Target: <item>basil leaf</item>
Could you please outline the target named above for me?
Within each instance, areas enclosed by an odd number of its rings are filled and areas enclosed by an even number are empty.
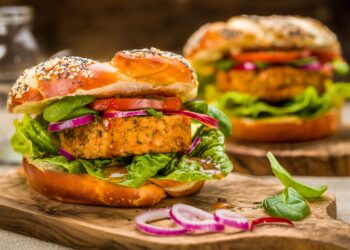
[[[271,152],[267,152],[267,157],[270,162],[272,170],[274,174],[281,182],[286,188],[291,187],[295,189],[298,192],[304,197],[308,199],[311,199],[318,198],[327,190],[327,186],[325,185],[321,186],[317,188],[306,185],[297,181],[290,175],[288,171],[284,169],[273,155]]]
[[[264,69],[268,67],[270,65],[268,63],[259,61],[255,61],[254,63],[257,67],[257,68],[261,70],[262,69]]]
[[[157,118],[161,118],[163,117],[163,113],[155,110],[151,108],[147,108],[146,110],[148,113],[149,114]]]
[[[222,71],[227,71],[231,69],[234,65],[234,62],[231,60],[220,60],[222,61],[218,61],[216,64],[218,69]]]
[[[311,212],[308,203],[304,199],[297,191],[290,187],[285,189],[282,193],[276,195],[265,199],[263,202],[263,206],[265,210],[268,214],[272,216],[286,218],[295,221],[300,220],[307,216]]]
[[[341,75],[347,75],[349,72],[349,65],[345,62],[341,60],[334,60],[332,63],[333,68],[336,74]]]
[[[298,66],[299,67],[307,65],[312,63],[316,61],[317,59],[314,57],[305,57],[307,58],[303,58],[298,60],[290,61],[288,64],[295,66]]]
[[[93,114],[95,115],[99,113],[94,110],[90,109],[86,107],[80,107],[82,108],[78,108],[74,110],[66,116],[65,115],[64,120],[72,119],[73,118],[78,117],[89,114]]]
[[[43,113],[43,117],[46,121],[51,122],[56,122],[62,120],[75,110],[75,109],[83,107],[92,102],[95,99],[91,96],[69,96],[62,99],[51,104],[44,109]]]

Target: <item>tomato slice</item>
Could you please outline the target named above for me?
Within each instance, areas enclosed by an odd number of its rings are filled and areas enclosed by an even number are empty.
[[[113,110],[135,110],[140,109],[151,108],[157,110],[164,110],[168,111],[175,110],[180,110],[182,107],[182,102],[180,98],[174,97],[166,97],[168,98],[158,99],[136,98],[114,98],[100,99],[96,100],[89,105],[90,108],[98,111]]]
[[[234,55],[233,54],[233,59],[236,61],[241,62],[245,62],[249,61],[253,62],[255,61],[264,62],[279,63],[283,63],[299,59],[310,56],[311,52],[307,50],[294,50],[292,51],[264,51],[248,52],[244,52],[240,54]]]

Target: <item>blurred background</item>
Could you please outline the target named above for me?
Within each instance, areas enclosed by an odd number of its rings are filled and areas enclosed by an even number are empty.
[[[32,29],[37,45],[37,61],[43,57],[47,57],[63,49],[69,49],[75,55],[102,60],[109,60],[117,50],[150,47],[157,47],[164,50],[169,50],[181,53],[183,46],[187,39],[198,27],[207,22],[226,20],[233,15],[248,14],[266,15],[277,14],[286,14],[308,16],[319,19],[328,26],[338,35],[343,47],[345,58],[350,62],[350,17],[349,13],[350,7],[350,1],[344,0],[285,0],[281,1],[271,0],[262,1],[232,0],[213,1],[209,0],[137,0],[129,1],[107,0],[52,0],[48,1],[42,0],[0,0],[0,6],[26,5],[31,7],[30,13],[24,18]],[[0,27],[0,62],[6,54],[1,47],[6,39],[6,29]],[[24,24],[8,28],[14,35],[22,29]],[[35,46],[26,33],[22,40],[27,39],[27,46],[33,50]],[[27,66],[33,63],[29,60],[22,60],[17,57],[17,63]]]
[[[11,133],[12,127],[10,120],[4,118],[6,97],[9,87],[24,69],[36,63],[49,57],[59,51],[64,54],[68,52],[74,55],[101,60],[110,60],[116,51],[124,49],[155,47],[180,53],[188,37],[197,29],[206,22],[223,21],[234,15],[247,14],[268,15],[277,14],[309,16],[320,20],[332,29],[338,36],[341,42],[345,59],[350,62],[350,1],[346,0],[255,0],[139,0],[124,1],[114,0],[16,0],[0,0],[0,90],[1,109],[0,114],[3,121],[1,128],[1,145],[7,144],[8,138]],[[7,147],[1,146],[0,155],[9,154]],[[22,5],[30,8],[1,8]],[[350,76],[335,80],[350,81]]]

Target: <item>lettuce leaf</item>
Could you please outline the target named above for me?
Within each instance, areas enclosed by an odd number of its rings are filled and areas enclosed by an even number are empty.
[[[128,174],[127,179],[117,184],[136,188],[140,186],[148,179],[156,175],[158,171],[168,165],[174,156],[174,154],[147,154],[140,156],[135,156],[133,159],[131,164],[127,166]]]
[[[29,115],[25,115],[21,122],[16,119],[14,122],[15,129],[15,133],[11,138],[10,142],[14,150],[24,155],[27,155],[34,158],[38,157],[42,157],[48,154],[57,154],[58,148],[58,144],[55,138],[51,136],[47,130],[47,125],[44,121],[39,118],[35,119],[31,118]]]
[[[80,159],[76,159],[72,161],[68,161],[65,157],[61,156],[53,156],[51,157],[47,157],[40,159],[36,159],[32,161],[37,165],[35,166],[46,166],[45,169],[57,171],[57,170],[62,169],[67,172],[72,173],[87,173],[91,175],[100,179],[105,179],[103,172],[103,168],[108,165],[113,161],[110,159],[96,159],[92,160]]]
[[[321,115],[334,107],[336,107],[342,103],[345,99],[350,98],[350,84],[343,83],[339,83],[330,86],[322,95],[319,95],[317,91],[314,87],[308,87],[304,92],[292,99],[282,104],[271,104],[263,101],[259,101],[257,98],[245,93],[232,92],[228,92],[222,95],[217,102],[217,106],[222,109],[231,116],[246,117],[255,119],[260,118],[264,118],[295,115],[307,119],[316,117]]]
[[[198,145],[193,151],[190,155],[192,157],[210,159],[214,164],[219,171],[225,176],[230,173],[233,169],[232,163],[225,152],[225,146],[224,141],[225,139],[223,133],[218,130],[212,129],[203,131],[201,135],[200,134],[201,141]]]
[[[193,159],[186,157],[188,156],[183,156],[179,159],[175,158],[163,169],[158,173],[157,178],[162,179],[173,180],[181,182],[191,182],[195,181],[204,180],[214,179],[213,174],[210,173],[203,170],[200,161]]]
[[[173,153],[163,154],[148,154],[137,156],[122,157],[114,159],[97,159],[93,160],[81,159],[76,159],[72,161],[68,161],[65,157],[58,155],[58,142],[54,134],[47,132],[48,123],[40,116],[34,119],[27,115],[21,121],[15,120],[16,131],[11,140],[12,146],[16,151],[25,155],[37,166],[44,170],[48,170],[72,173],[86,173],[97,178],[104,180],[109,181],[108,177],[105,173],[105,167],[115,164],[125,166],[128,171],[126,178],[118,182],[117,184],[135,188],[139,187],[152,177],[179,181],[184,182],[190,182],[202,180],[218,179],[226,175],[232,171],[232,164],[228,158],[224,151],[224,134],[219,130],[204,128],[201,123],[199,128],[194,128],[196,134],[200,136],[201,142],[190,155],[186,155]],[[215,168],[208,170],[203,169],[202,160],[210,162]],[[204,112],[211,112],[212,108],[206,104],[201,106],[205,108]],[[215,108],[213,113],[218,114]]]
[[[38,165],[42,165],[47,167],[45,169],[51,170],[62,169],[62,171],[66,171],[70,173],[83,173],[84,169],[82,168],[81,163],[77,160],[72,161],[68,161],[65,157],[61,156],[55,156],[51,157],[47,157],[40,159],[34,159],[33,162],[36,166]]]
[[[163,169],[158,172],[157,178],[172,180],[183,182],[189,182],[203,180],[218,179],[230,173],[233,169],[232,163],[225,152],[224,139],[224,135],[218,130],[211,129],[203,131],[200,136],[201,140],[200,143],[189,156],[183,156],[179,159],[175,158]],[[209,160],[215,167],[215,169],[207,170],[203,169],[201,161]]]

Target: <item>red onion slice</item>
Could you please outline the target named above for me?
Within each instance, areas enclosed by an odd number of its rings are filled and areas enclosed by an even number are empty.
[[[315,61],[309,64],[304,65],[298,68],[305,70],[316,71],[321,70],[322,66],[320,62],[319,61]]]
[[[214,220],[217,222],[226,226],[237,228],[245,231],[249,229],[249,224],[247,219],[241,215],[237,213],[231,211],[227,209],[219,209],[215,211],[214,216]]]
[[[244,62],[239,64],[234,67],[234,70],[251,71],[257,70],[258,68],[256,64],[252,62]]]
[[[170,236],[181,235],[186,233],[190,231],[189,230],[183,227],[173,228],[166,228],[148,224],[147,222],[149,222],[162,219],[170,218],[169,213],[170,209],[154,209],[156,210],[149,211],[137,216],[135,220],[138,229],[143,232],[146,233],[159,236]]]
[[[205,211],[192,206],[187,205],[180,203],[173,205],[169,213],[172,220],[176,223],[180,225],[189,230],[197,230],[207,232],[219,232],[224,230],[224,225],[218,223],[214,220],[213,215]]]
[[[60,147],[59,150],[59,154],[63,156],[69,161],[73,161],[75,159],[74,156],[73,156],[68,152],[64,150],[64,149]]]
[[[94,120],[94,116],[90,114],[79,117],[60,122],[49,123],[48,127],[48,131],[51,132],[56,132],[61,131],[65,129],[72,128],[85,125],[93,121]]]
[[[285,218],[269,217],[264,217],[256,219],[251,222],[250,230],[251,230],[252,232],[256,225],[271,223],[283,223],[288,224],[294,226],[294,224],[290,220]]]
[[[187,154],[190,154],[198,145],[201,141],[200,137],[198,136],[196,136],[189,148],[188,147]]]
[[[135,111],[108,111],[104,112],[103,118],[122,118],[135,116],[139,116],[148,115],[148,112],[145,110],[139,110]]]
[[[176,110],[172,111],[165,111],[162,113],[167,114],[177,114],[187,116],[204,124],[210,127],[214,128],[218,128],[218,120],[210,116],[193,112],[186,110]]]

